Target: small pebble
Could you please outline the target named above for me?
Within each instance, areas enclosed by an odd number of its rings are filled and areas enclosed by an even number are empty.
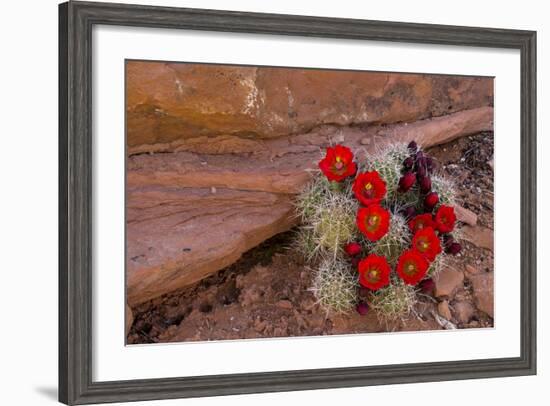
[[[284,309],[292,309],[293,307],[292,303],[290,301],[286,300],[281,300],[276,303],[277,308],[278,307]]]
[[[359,142],[363,145],[367,145],[371,144],[371,138],[364,138]]]

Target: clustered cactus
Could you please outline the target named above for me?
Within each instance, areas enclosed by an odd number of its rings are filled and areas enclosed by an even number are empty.
[[[349,270],[349,265],[339,257],[334,258],[324,258],[320,263],[313,280],[312,290],[318,299],[319,303],[325,308],[338,312],[346,312],[356,304],[356,290],[357,280]]]
[[[356,162],[350,149],[341,145],[327,148],[326,156],[319,162],[319,169],[297,199],[296,209],[302,223],[297,236],[297,248],[314,267],[313,285],[311,289],[319,302],[328,312],[349,312],[355,308],[360,314],[366,314],[370,308],[381,318],[386,319],[406,318],[416,302],[418,291],[429,292],[433,287],[432,277],[444,267],[446,255],[457,255],[462,248],[454,236],[456,218],[454,213],[455,195],[452,181],[437,173],[436,162],[419,148],[414,141],[407,145],[403,143],[390,145],[367,157],[363,162]]]

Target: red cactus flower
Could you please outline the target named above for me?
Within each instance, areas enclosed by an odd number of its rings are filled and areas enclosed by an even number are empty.
[[[413,234],[420,230],[425,228],[428,227],[432,227],[433,229],[433,222],[431,214],[427,213],[429,214],[422,214],[418,215],[411,220],[410,220],[408,224],[410,229]]]
[[[440,241],[432,227],[426,227],[416,232],[413,237],[412,243],[412,247],[418,251],[429,261],[433,261],[436,257],[442,250]]]
[[[366,206],[379,203],[384,197],[386,193],[386,184],[377,171],[371,171],[364,173],[358,174],[353,185],[353,190],[357,199],[358,199],[360,203]]]
[[[448,233],[453,231],[455,224],[456,220],[456,216],[453,207],[444,205],[441,205],[437,211],[435,218],[435,225],[438,231],[442,233]]]
[[[344,246],[344,250],[348,255],[353,257],[360,254],[362,250],[362,248],[360,244],[356,242],[350,242]]]
[[[329,181],[334,181],[339,182],[347,177],[355,174],[357,168],[355,163],[353,161],[353,152],[348,148],[341,145],[335,145],[337,146],[327,148],[326,155],[319,163],[319,167]]]
[[[399,180],[399,191],[402,192],[406,192],[413,186],[416,181],[416,179],[415,175],[411,172],[406,172]]]
[[[365,302],[359,302],[356,307],[356,311],[361,315],[363,316],[367,314],[369,309],[368,304]]]
[[[439,197],[437,193],[435,192],[429,192],[425,197],[424,202],[424,206],[426,210],[431,212],[435,206],[436,206],[439,201]]]
[[[390,220],[390,216],[389,212],[376,203],[365,208],[359,208],[357,215],[357,225],[360,231],[371,241],[377,241],[385,235],[389,228]]]
[[[396,268],[396,272],[405,283],[411,285],[415,285],[423,279],[427,272],[429,265],[427,261],[423,255],[415,249],[410,249],[403,252],[399,258]]]
[[[372,290],[377,290],[386,286],[390,283],[390,268],[385,257],[372,254],[360,261],[359,266],[359,283],[363,286]]]

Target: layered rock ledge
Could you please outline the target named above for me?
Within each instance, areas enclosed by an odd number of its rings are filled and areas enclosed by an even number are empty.
[[[127,146],[130,153],[170,151],[201,149],[202,153],[214,153],[255,151],[257,141],[306,133],[324,125],[347,126],[412,122],[491,105],[493,100],[493,79],[486,77],[477,77],[304,69],[199,64],[129,61],[126,65]],[[216,136],[215,142],[204,144]]]

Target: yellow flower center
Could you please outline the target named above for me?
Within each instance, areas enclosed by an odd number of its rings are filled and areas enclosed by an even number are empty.
[[[370,269],[368,273],[369,280],[370,279],[374,279],[375,281],[378,277],[379,273],[378,269]]]
[[[407,262],[404,268],[405,273],[408,275],[413,275],[415,274],[417,269],[415,264],[412,262]]]
[[[379,216],[377,215],[373,215],[369,217],[368,221],[369,225],[373,226],[377,224],[379,220]]]
[[[369,190],[373,188],[373,185],[369,182],[370,183],[366,183],[364,187],[367,190]]]
[[[424,250],[425,250],[429,247],[429,243],[425,241],[422,241],[420,244],[421,248]]]
[[[337,156],[335,160],[336,161],[335,166],[336,169],[339,170],[343,168],[344,167],[344,163],[341,158],[340,156]]]

